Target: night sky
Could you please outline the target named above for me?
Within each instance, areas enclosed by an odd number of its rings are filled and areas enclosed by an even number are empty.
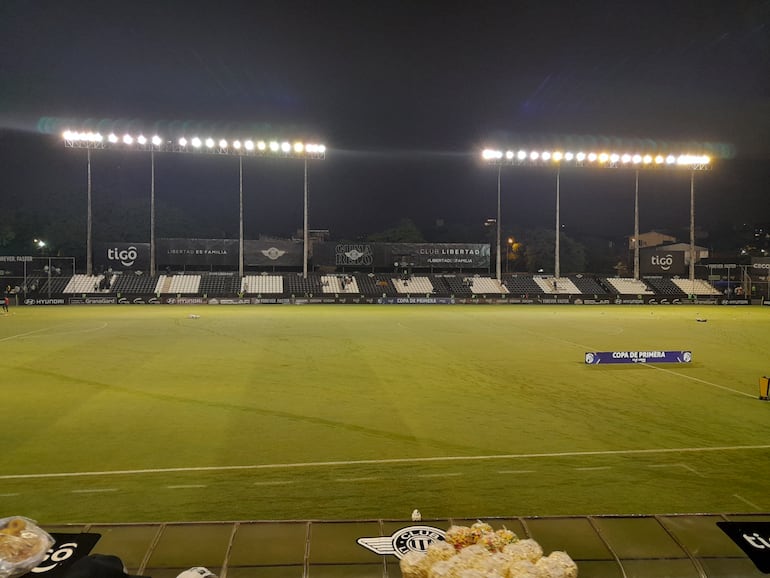
[[[496,170],[478,162],[482,147],[542,146],[562,142],[659,146],[707,145],[715,159],[714,170],[696,175],[698,222],[702,228],[723,229],[742,222],[770,222],[770,2],[737,0],[564,2],[556,1],[360,1],[341,2],[156,0],[131,2],[65,0],[49,1],[4,0],[0,5],[0,200],[0,218],[32,223],[41,234],[74,204],[85,202],[85,152],[64,148],[58,133],[64,126],[163,129],[185,127],[206,132],[317,140],[328,144],[327,160],[310,164],[311,228],[330,229],[332,237],[353,239],[388,228],[406,216],[428,231],[439,220],[468,236],[496,212]],[[157,197],[167,217],[177,219],[188,237],[237,237],[237,159],[166,154],[157,158]],[[563,170],[562,175],[562,220],[569,235],[624,236],[633,231],[633,171]],[[302,161],[259,159],[245,162],[246,238],[267,234],[289,236],[302,226]],[[92,157],[96,211],[132,218],[134,206],[147,205],[150,161],[141,153],[100,152]],[[503,229],[553,227],[554,171],[511,167],[503,172]],[[640,181],[641,229],[685,229],[689,223],[689,173],[643,173]]]

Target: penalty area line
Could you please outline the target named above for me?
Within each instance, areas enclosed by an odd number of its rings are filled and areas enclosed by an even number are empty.
[[[753,398],[757,396],[742,391],[717,384],[695,377],[673,371],[650,364],[640,364],[653,369],[665,372],[680,377],[695,381],[721,389]]]
[[[758,445],[638,449],[536,453],[483,455],[471,456],[444,456],[430,457],[332,461],[220,466],[201,466],[103,471],[95,471],[0,475],[0,480],[25,479],[37,479],[100,476],[154,474],[197,472],[220,472],[276,469],[315,468],[343,466],[400,464],[477,461],[506,460],[620,455],[630,455],[715,452],[724,451],[770,450],[770,444]]]

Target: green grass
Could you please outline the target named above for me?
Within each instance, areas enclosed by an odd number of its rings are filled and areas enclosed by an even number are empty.
[[[404,518],[417,506],[426,517],[482,517],[531,515],[770,511],[766,482],[770,475],[770,403],[757,401],[758,377],[770,373],[770,308],[743,307],[327,306],[162,306],[13,308],[10,316],[0,317],[0,456],[0,513],[27,515],[44,523],[267,519]],[[693,364],[646,366],[585,366],[584,351],[682,349],[693,350]]]

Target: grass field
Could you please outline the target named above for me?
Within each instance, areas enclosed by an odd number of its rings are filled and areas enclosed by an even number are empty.
[[[417,507],[425,517],[476,517],[576,514],[770,511],[770,403],[757,400],[759,376],[770,374],[770,308],[751,307],[337,306],[106,306],[15,308],[0,320],[0,430],[0,513],[26,515],[45,523],[276,519],[404,518]],[[585,366],[585,351],[691,349],[694,363],[669,365]]]

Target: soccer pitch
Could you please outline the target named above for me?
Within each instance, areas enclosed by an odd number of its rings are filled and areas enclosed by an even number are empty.
[[[0,511],[32,517],[42,523],[93,522],[405,518],[416,507],[427,517],[487,518],[501,516],[739,512],[770,512],[767,481],[770,476],[770,403],[758,400],[758,377],[770,374],[770,308],[699,306],[305,306],[124,306],[18,307],[0,319],[2,432],[1,436]],[[588,366],[583,363],[586,351],[691,349],[692,364]]]

